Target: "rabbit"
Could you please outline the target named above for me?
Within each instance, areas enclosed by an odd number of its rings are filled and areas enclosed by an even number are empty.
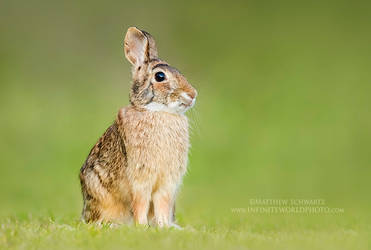
[[[121,224],[131,224],[162,227],[178,227],[175,223],[175,202],[177,193],[187,168],[189,141],[188,120],[184,113],[195,104],[197,92],[180,72],[158,57],[155,41],[150,34],[135,27],[130,27],[127,31],[124,41],[124,50],[126,58],[132,65],[132,84],[129,96],[130,104],[120,109],[114,122],[105,132],[91,150],[79,173],[83,199],[82,219],[86,222]]]

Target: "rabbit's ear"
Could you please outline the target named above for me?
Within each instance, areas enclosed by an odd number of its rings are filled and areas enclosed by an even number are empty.
[[[157,58],[157,51],[154,39],[152,37],[149,33],[140,30],[134,27],[130,27],[127,32],[125,37],[124,46],[125,55],[128,60],[131,64],[136,66],[141,65],[146,62],[153,58]]]

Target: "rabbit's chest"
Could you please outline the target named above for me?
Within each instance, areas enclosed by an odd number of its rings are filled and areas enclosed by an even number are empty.
[[[187,118],[182,115],[176,115],[163,112],[126,112],[123,117],[124,127],[124,138],[127,154],[128,168],[132,169],[135,173],[141,172],[145,174],[154,176],[161,175],[175,175],[173,176],[183,175],[186,169],[188,149],[189,145],[188,132],[188,125]]]

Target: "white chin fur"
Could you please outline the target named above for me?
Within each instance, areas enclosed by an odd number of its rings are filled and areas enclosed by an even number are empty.
[[[182,114],[189,108],[187,108],[179,105],[181,104],[177,101],[175,102],[169,103],[169,105],[165,105],[160,103],[153,102],[146,105],[145,106],[146,109],[152,111],[164,111],[169,113]]]

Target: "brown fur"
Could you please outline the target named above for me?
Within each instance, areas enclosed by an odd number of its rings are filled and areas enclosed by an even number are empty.
[[[87,222],[137,223],[146,225],[151,223],[161,227],[174,225],[175,201],[177,190],[186,171],[189,142],[187,118],[183,113],[193,105],[197,92],[177,70],[158,58],[154,39],[146,32],[133,28],[129,28],[125,40],[125,54],[127,58],[133,65],[133,83],[130,94],[131,105],[120,109],[115,121],[106,131],[92,149],[80,171],[80,178],[84,203],[82,217]],[[166,74],[166,79],[158,83],[154,78],[155,73],[161,71]]]

